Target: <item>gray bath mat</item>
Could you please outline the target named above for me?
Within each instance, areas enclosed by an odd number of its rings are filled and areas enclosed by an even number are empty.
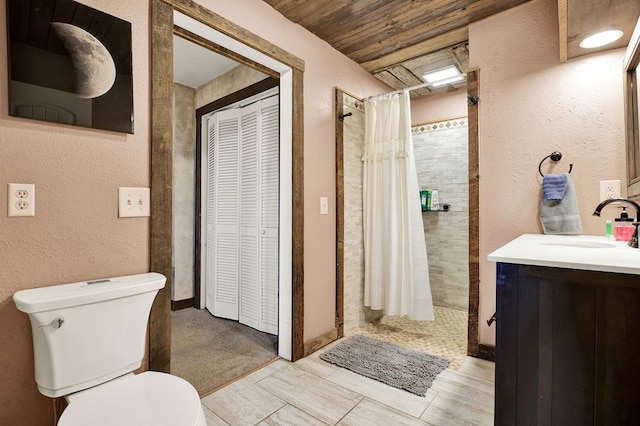
[[[353,335],[320,355],[321,359],[396,388],[402,389],[423,397],[437,375],[448,367],[449,361],[444,358],[405,348],[383,341],[362,335]]]

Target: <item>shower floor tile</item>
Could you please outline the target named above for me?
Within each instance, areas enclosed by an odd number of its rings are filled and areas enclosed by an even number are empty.
[[[434,306],[435,321],[417,321],[411,320],[406,317],[383,317],[379,321],[365,325],[348,333],[348,335],[361,334],[376,338],[408,348],[444,357],[450,360],[449,368],[455,370],[459,369],[467,355],[467,328],[468,316],[467,312],[456,309]]]

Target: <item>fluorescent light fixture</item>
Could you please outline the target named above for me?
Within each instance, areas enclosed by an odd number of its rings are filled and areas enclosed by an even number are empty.
[[[457,76],[438,81],[430,85],[433,87],[439,87],[447,85],[453,83],[459,82],[463,80],[464,80],[464,76],[460,74]]]
[[[607,30],[592,35],[587,37],[580,42],[579,45],[582,48],[595,48],[603,46],[612,43],[622,37],[623,33],[621,30]]]
[[[432,85],[449,79],[458,77],[462,78],[459,70],[455,65],[451,65],[444,68],[431,72],[427,73],[423,75],[424,80]]]

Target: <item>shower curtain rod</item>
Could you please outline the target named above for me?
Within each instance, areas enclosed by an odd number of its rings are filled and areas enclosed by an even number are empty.
[[[409,92],[415,90],[426,87],[431,83],[424,83],[420,84],[403,89],[385,93],[380,94],[371,96],[363,99],[366,100],[364,101],[379,97],[387,95],[391,95],[398,94],[405,92]]]

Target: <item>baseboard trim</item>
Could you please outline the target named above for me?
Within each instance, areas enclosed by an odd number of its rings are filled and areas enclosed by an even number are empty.
[[[338,330],[339,329],[335,328],[304,343],[304,355],[305,357],[318,350],[330,343],[338,339]]]
[[[476,357],[486,360],[490,361],[495,362],[495,347],[493,346],[483,344],[479,344],[478,347],[478,356]]]
[[[171,300],[171,311],[175,311],[191,307],[195,306],[194,305],[194,298],[189,298],[191,299],[187,299],[176,301]]]

